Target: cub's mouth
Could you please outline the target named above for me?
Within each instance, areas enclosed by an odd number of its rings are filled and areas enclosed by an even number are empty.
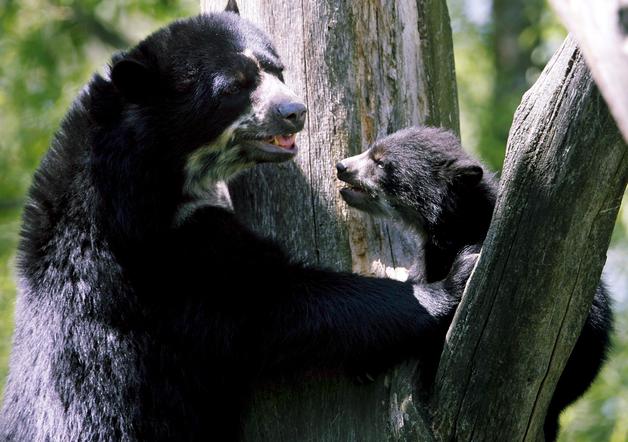
[[[340,190],[341,198],[351,207],[360,211],[376,216],[389,216],[393,213],[388,201],[382,192],[372,188],[369,188],[367,184],[340,178],[340,180],[348,184]]]
[[[345,201],[351,205],[351,201],[358,199],[375,199],[377,193],[366,183],[359,177],[358,170],[346,165],[342,161],[336,164],[337,172],[337,178],[347,186],[341,188],[340,192]]]
[[[359,168],[351,164],[351,159],[345,159],[336,165],[338,179],[347,185],[340,190],[341,197],[352,208],[377,216],[385,216],[390,215],[391,211],[388,200],[384,192],[380,188],[379,183],[370,180],[370,178],[364,179],[360,176]]]
[[[374,198],[375,196],[370,191],[358,184],[347,183],[347,185],[340,190],[341,195],[345,198],[347,196],[358,198]]]
[[[347,185],[340,190],[341,197],[350,207],[375,215],[385,215],[390,212],[388,199],[376,175],[368,172],[364,173],[364,167],[368,166],[372,160],[368,158],[369,153],[366,151],[361,154],[342,160],[336,164],[337,176],[339,180]]]
[[[350,206],[360,210],[370,212],[374,201],[378,200],[378,194],[361,182],[349,179],[351,178],[339,176],[339,179],[347,185],[340,190],[340,193],[344,201]]]

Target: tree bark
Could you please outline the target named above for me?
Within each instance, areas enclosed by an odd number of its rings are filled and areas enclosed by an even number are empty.
[[[628,177],[628,151],[573,39],[569,37],[549,63],[536,83],[525,95],[516,113],[510,134],[499,196],[493,219],[481,256],[450,329],[437,376],[434,426],[438,440],[541,440],[545,413],[555,386],[589,311],[605,260],[611,233]]]
[[[623,135],[626,142],[628,142],[628,0],[605,0],[593,2],[585,0],[550,0],[550,2],[578,43],[597,83]]]
[[[311,264],[375,275],[394,274],[396,268],[409,266],[420,252],[415,240],[394,227],[349,210],[339,196],[334,164],[342,158],[358,153],[378,137],[409,125],[423,123],[459,130],[451,32],[445,0],[401,0],[393,2],[373,0],[328,1],[318,0],[238,0],[241,16],[256,23],[271,36],[286,66],[286,83],[304,99],[309,109],[306,130],[299,135],[300,154],[294,163],[258,167],[229,184],[235,211],[249,226],[283,244],[291,254]],[[371,386],[356,386],[344,379],[322,379],[261,386],[257,389],[245,431],[247,441],[372,441],[417,439],[430,440],[422,409],[416,406],[417,396],[414,392],[416,364],[408,363],[395,369]],[[201,0],[202,11],[224,10],[227,0]]]

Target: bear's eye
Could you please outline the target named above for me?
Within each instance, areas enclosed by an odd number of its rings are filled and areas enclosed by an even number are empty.
[[[374,159],[374,161],[377,167],[381,169],[383,169],[384,168],[384,164],[382,160],[378,159]]]

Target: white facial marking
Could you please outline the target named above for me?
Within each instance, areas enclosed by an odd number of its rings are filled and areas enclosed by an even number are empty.
[[[261,71],[261,80],[259,85],[251,96],[252,104],[255,115],[259,120],[262,120],[268,110],[269,106],[273,106],[278,102],[277,97],[280,97],[284,100],[299,101],[295,93],[276,77],[264,71]]]
[[[353,171],[357,171],[356,178],[361,182],[367,184],[371,187],[375,187],[375,184],[370,177],[368,171],[371,166],[372,161],[369,156],[369,152],[368,150],[358,155],[342,160],[349,170]]]
[[[253,53],[252,49],[248,48],[241,53],[248,58],[249,58],[255,62],[258,67],[259,68],[260,68],[259,61],[255,56]]]
[[[196,209],[208,206],[214,206],[233,209],[229,193],[225,181],[238,172],[253,165],[243,163],[237,146],[231,146],[234,130],[240,126],[242,121],[250,117],[246,114],[233,123],[212,143],[196,150],[188,156],[185,166],[185,181],[183,191],[183,195],[186,201],[178,208],[174,221],[175,226],[181,225]]]
[[[360,154],[342,160],[342,162],[352,174],[352,183],[360,187],[368,193],[373,200],[373,207],[379,209],[379,215],[394,218],[398,215],[385,194],[380,190],[380,186],[373,178],[373,171],[377,166],[370,156],[370,150],[368,149]]]
[[[354,177],[358,184],[371,192],[378,188],[378,184],[373,181],[370,169],[375,166],[369,156],[369,152],[368,150],[358,155],[352,156],[341,161],[351,172],[355,173]]]

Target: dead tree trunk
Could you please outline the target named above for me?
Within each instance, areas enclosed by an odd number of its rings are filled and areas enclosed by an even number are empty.
[[[480,260],[470,281],[449,333],[437,379],[435,426],[438,440],[518,440],[533,441],[541,439],[545,414],[555,386],[589,311],[605,260],[610,237],[628,177],[628,151],[574,41],[569,37],[550,62],[537,82],[526,94],[516,113],[510,134],[498,202]]]
[[[604,0],[597,2],[592,2],[585,0],[550,0],[550,2],[578,43],[591,70],[592,74],[622,133],[626,142],[628,142],[628,0]]]
[[[257,168],[229,185],[236,211],[246,223],[263,234],[274,237],[296,256],[310,263],[343,270],[382,275],[396,267],[408,265],[419,252],[414,241],[392,227],[348,211],[339,196],[334,164],[344,157],[358,153],[379,136],[418,122],[458,129],[458,116],[450,25],[445,0],[401,0],[397,1],[359,0],[339,1],[237,0],[241,15],[255,22],[271,36],[286,66],[286,82],[305,100],[309,110],[306,131],[299,135],[300,153],[294,163]],[[304,385],[259,386],[246,428],[247,441],[373,441],[409,439],[430,440],[419,408],[413,403],[414,365],[410,364],[396,370],[374,385],[359,388],[344,380],[313,380]],[[202,0],[203,11],[223,10],[227,0]]]

